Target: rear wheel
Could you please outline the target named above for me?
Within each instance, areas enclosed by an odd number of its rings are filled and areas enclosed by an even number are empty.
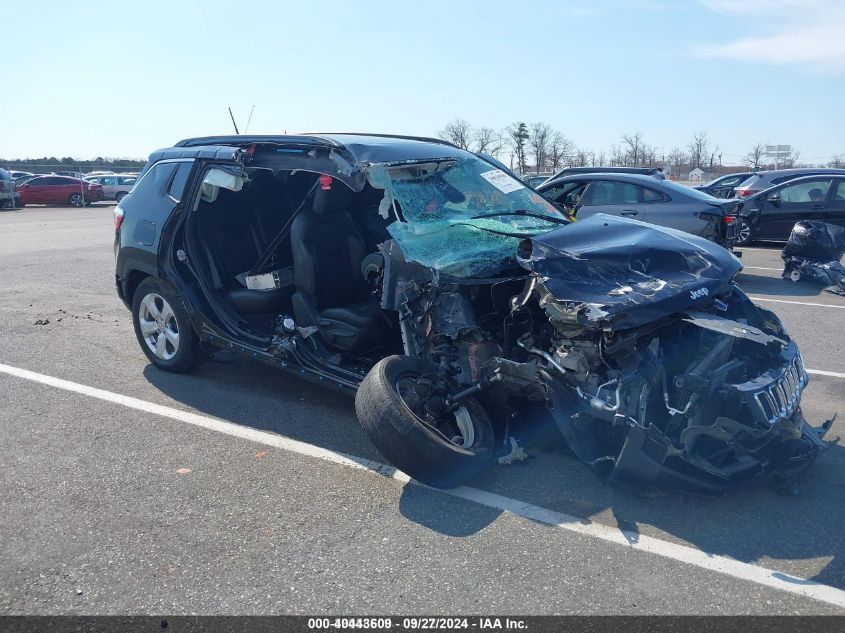
[[[68,203],[73,207],[82,207],[85,205],[85,201],[84,196],[80,193],[72,193],[68,199]]]
[[[430,365],[421,360],[404,356],[390,356],[379,361],[365,377],[358,389],[355,402],[357,416],[369,438],[390,463],[422,483],[441,488],[453,487],[473,478],[489,466],[494,456],[494,432],[489,419],[481,405],[472,397],[463,399],[454,411],[447,411],[441,406],[433,406],[444,394],[436,394]]]
[[[748,245],[754,241],[754,235],[751,227],[745,220],[740,220],[739,227],[738,227],[736,243],[738,245]]]
[[[133,323],[136,335],[143,352],[156,367],[170,372],[186,372],[200,364],[206,357],[193,330],[181,299],[174,288],[165,281],[155,278],[148,278],[139,285],[134,294],[132,307]]]
[[[126,192],[118,192],[115,198],[117,203],[119,204],[126,194]]]

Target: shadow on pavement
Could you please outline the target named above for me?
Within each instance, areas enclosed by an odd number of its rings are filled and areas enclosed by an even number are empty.
[[[845,449],[836,446],[822,453],[802,481],[803,492],[797,497],[778,496],[763,485],[741,489],[723,498],[700,498],[657,492],[649,496],[633,496],[600,482],[584,465],[565,455],[529,449],[535,458],[517,465],[493,468],[470,485],[487,491],[583,519],[616,525],[634,535],[645,534],[691,545],[709,553],[728,556],[845,589]],[[166,374],[148,365],[143,372],[148,381],[169,397],[212,417],[267,431],[340,452],[382,461],[355,421],[352,399],[248,360],[221,357],[202,366],[195,374],[187,375]],[[477,533],[498,519],[500,511],[456,499],[414,483],[405,485],[398,510],[411,521],[448,536],[463,537]]]
[[[778,297],[802,297],[835,296],[823,291],[823,286],[809,282],[796,282],[778,277],[754,274],[743,271],[737,275],[737,281],[742,290],[748,294],[763,295]]]

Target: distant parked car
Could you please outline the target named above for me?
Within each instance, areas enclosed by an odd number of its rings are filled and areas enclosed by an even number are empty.
[[[103,200],[103,189],[101,185],[87,182],[81,179],[57,175],[46,175],[33,178],[18,188],[21,204],[68,204],[75,207],[81,207],[89,203]]]
[[[40,176],[44,174],[29,174],[23,175],[18,177],[14,179],[16,187],[18,187],[32,179]]]
[[[13,170],[9,170],[8,172],[13,180],[18,181],[23,178],[35,175],[29,172]]]
[[[576,219],[581,219],[599,213],[623,216],[658,225],[670,227],[703,237],[727,247],[731,245],[735,235],[736,201],[718,199],[697,190],[666,180],[657,180],[651,176],[636,174],[600,173],[567,176],[550,181],[536,188],[544,197],[574,210]]]
[[[813,175],[796,178],[743,199],[740,203],[737,237],[737,244],[747,244],[757,240],[787,241],[796,222],[803,220],[816,220],[845,227],[845,172],[839,175],[832,174],[823,176]]]
[[[74,178],[82,179],[84,177],[82,173],[77,171],[58,171],[53,173],[57,175],[68,176]]]
[[[726,199],[735,197],[734,189],[755,174],[752,172],[744,172],[742,173],[735,173],[722,176],[704,185],[698,185],[693,188],[718,198]]]
[[[536,188],[551,178],[553,174],[539,174],[533,175],[525,176],[521,179],[533,188]]]
[[[138,176],[134,174],[113,174],[111,175],[90,176],[85,179],[89,182],[99,184],[103,187],[104,200],[115,200],[119,203],[122,199],[134,186]]]
[[[665,175],[661,168],[629,167],[565,167],[553,175],[552,178],[556,179],[561,177],[580,174],[605,173],[647,175],[659,180],[665,180]]]
[[[845,169],[821,168],[795,168],[793,169],[787,169],[756,172],[738,186],[735,191],[737,197],[743,198],[748,197],[774,186],[803,176],[845,174]]]
[[[0,208],[10,208],[13,206],[19,206],[19,194],[17,194],[14,181],[10,173],[4,169],[0,169]]]

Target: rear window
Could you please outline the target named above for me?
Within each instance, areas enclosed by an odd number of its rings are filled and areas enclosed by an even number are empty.
[[[188,177],[194,163],[180,163],[178,168],[172,180],[168,189],[168,194],[173,199],[177,201],[181,200]]]
[[[752,186],[755,183],[760,180],[761,176],[756,174],[754,174],[741,182],[737,188],[744,188]]]
[[[698,190],[674,182],[669,180],[666,180],[661,183],[662,188],[667,189],[671,192],[675,192],[702,201],[711,203],[718,200],[710,195]]]
[[[655,190],[648,188],[643,188],[643,203],[657,203],[664,202],[668,200],[667,196]]]

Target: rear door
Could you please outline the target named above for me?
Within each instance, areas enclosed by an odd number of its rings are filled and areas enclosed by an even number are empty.
[[[36,191],[33,192],[34,202],[45,204],[53,204],[59,202],[62,185],[64,179],[58,176],[49,176],[41,178],[37,185]]]
[[[98,179],[103,188],[104,197],[107,199],[112,199],[115,197],[117,190],[116,183],[117,185],[117,178],[114,176],[103,176]]]
[[[591,181],[592,183],[582,196],[581,201],[582,205],[577,213],[577,217],[581,218],[598,213],[605,213],[645,221],[647,216],[647,206],[643,202],[643,188],[638,185],[623,181],[615,181],[599,179]]]
[[[828,199],[829,200],[826,211],[823,218],[826,222],[840,226],[845,226],[845,178],[835,178],[833,185],[833,189]]]
[[[82,189],[77,180],[66,177],[56,177],[57,182],[56,185],[50,187],[50,196],[51,202],[58,204],[64,204],[68,202],[71,195],[75,193],[82,193]]]
[[[787,240],[795,223],[801,220],[823,220],[826,214],[826,200],[830,192],[832,179],[828,177],[803,181],[795,184],[788,183],[765,194],[760,206],[761,212],[759,237],[763,239]]]

